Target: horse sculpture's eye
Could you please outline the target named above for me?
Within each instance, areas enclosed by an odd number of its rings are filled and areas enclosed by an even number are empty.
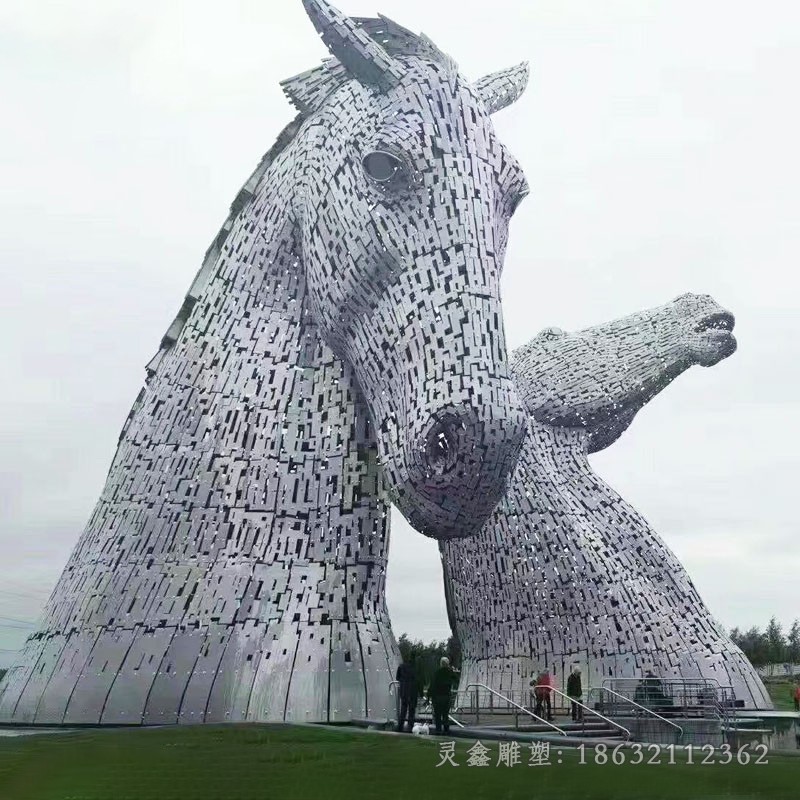
[[[377,183],[385,185],[391,182],[403,172],[404,166],[401,159],[385,151],[375,151],[365,155],[362,161],[364,170],[369,177]]]

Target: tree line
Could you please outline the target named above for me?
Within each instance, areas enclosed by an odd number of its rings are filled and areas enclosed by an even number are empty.
[[[796,664],[800,663],[800,620],[795,620],[785,635],[780,623],[773,616],[763,631],[755,626],[745,631],[737,627],[730,630],[729,635],[732,641],[739,646],[754,666],[759,667],[769,664],[778,664],[787,663]]]
[[[407,663],[411,660],[413,653],[417,681],[421,689],[430,685],[434,673],[439,666],[441,657],[447,657],[450,661],[451,666],[456,669],[460,669],[461,663],[461,649],[456,638],[452,636],[445,640],[425,643],[420,640],[412,640],[404,632],[397,641],[403,661]]]

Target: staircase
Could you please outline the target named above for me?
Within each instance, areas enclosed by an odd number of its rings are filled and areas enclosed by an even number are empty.
[[[578,738],[586,740],[599,740],[606,741],[610,739],[614,739],[625,742],[627,738],[623,732],[609,724],[602,721],[569,722],[556,719],[555,723],[571,738]],[[526,733],[553,734],[553,731],[545,726],[536,724],[522,724],[516,729]]]
[[[447,737],[487,740],[509,740],[526,741],[545,740],[555,744],[574,747],[582,744],[592,746],[601,743],[613,745],[626,741],[626,735],[618,729],[600,722],[575,723],[558,719],[554,721],[563,734],[545,725],[536,724],[513,726],[513,720],[489,719],[481,719],[478,724],[471,722],[465,715],[455,714],[451,716],[451,725]],[[373,729],[391,731],[396,730],[396,720],[356,720],[351,721],[351,725]],[[432,718],[429,712],[423,712],[415,716],[415,722],[429,725],[431,736],[434,732]]]
[[[559,715],[556,707],[556,719],[549,721],[538,717],[525,705],[482,685],[479,691],[457,692],[450,715],[451,724],[448,736],[473,738],[530,740],[543,739],[568,745],[625,742],[631,737],[627,729],[592,709],[584,706],[584,719],[575,723],[569,715]],[[426,703],[419,703],[414,721],[429,725],[433,731],[433,720],[430,706]],[[373,720],[368,726],[394,729],[396,722],[390,721],[381,724]]]
[[[542,736],[560,738],[580,739],[587,742],[598,740],[606,741],[611,740],[625,741],[627,737],[623,731],[598,717],[590,717],[578,722],[573,722],[570,717],[556,717],[550,722],[557,730],[548,725],[521,714],[516,715],[508,711],[503,711],[496,709],[480,711],[477,715],[467,710],[453,712],[451,717],[470,731],[483,730],[512,731],[534,736]],[[420,718],[424,723],[429,720]]]
[[[631,689],[621,679],[600,688],[590,689],[585,703],[578,703],[583,712],[583,720],[573,723],[570,713],[571,699],[558,689],[547,687],[551,694],[554,720],[546,720],[536,714],[530,690],[501,693],[483,684],[470,684],[465,690],[454,693],[448,736],[476,739],[495,739],[527,741],[540,740],[567,746],[593,745],[601,742],[613,746],[626,742],[642,742],[660,746],[705,745],[719,746],[735,727],[731,701],[726,695],[727,687],[710,687],[703,683],[698,689],[693,682],[661,680],[661,685],[668,688],[672,703],[668,708],[663,702],[653,707],[636,699],[636,689],[642,681],[634,681]],[[394,719],[353,721],[358,725],[386,730],[396,730],[396,713]],[[416,721],[427,724],[433,733],[433,721],[430,707],[421,701],[416,710]]]

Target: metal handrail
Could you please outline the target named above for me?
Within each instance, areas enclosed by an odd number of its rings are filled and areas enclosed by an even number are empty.
[[[450,714],[448,714],[448,717],[450,721],[454,723],[461,728],[465,728],[465,725],[460,722],[460,721],[456,719]]]
[[[715,683],[717,691],[713,703],[702,703],[703,708],[707,709],[720,723],[727,724],[731,717],[729,704],[719,701],[717,693],[724,693],[726,689],[731,691],[731,695],[735,700],[735,693],[732,686],[727,685],[723,686],[716,678],[710,677],[686,678],[663,678],[657,677],[658,681],[668,689],[671,689],[673,694],[676,687],[680,687],[685,694],[687,686],[708,686]],[[637,680],[632,678],[606,678],[600,688],[607,691],[614,691],[607,688],[607,684],[623,680]],[[630,702],[634,702],[622,694],[621,696]]]
[[[707,684],[716,684],[718,691],[730,690],[733,698],[735,699],[735,693],[731,685],[722,685],[716,678],[710,677],[684,678],[663,678],[658,676],[654,676],[662,685],[671,686],[679,686],[683,687],[692,686],[701,686]],[[617,683],[621,681],[629,681],[646,680],[635,678],[605,678],[601,687],[606,689],[606,685],[610,683]]]
[[[716,699],[714,704],[717,716],[722,726],[730,727],[736,717],[735,702],[736,696],[733,687],[729,685],[723,686],[715,678],[707,678],[716,683],[723,700]],[[730,690],[732,703],[725,702],[725,690]]]
[[[626,734],[628,739],[632,738],[631,731],[625,727],[604,716],[595,710],[576,700],[565,693],[548,684],[537,684],[533,689],[546,689],[566,698],[572,703],[574,703],[584,709],[597,716],[609,724],[621,730]]]
[[[660,715],[655,712],[615,691],[604,686],[599,690],[606,692],[622,699],[628,703],[640,709],[673,727],[677,728],[679,732],[679,738],[682,738],[684,734],[683,728],[670,720]]]
[[[540,717],[523,706],[518,704],[506,696],[482,683],[470,683],[465,689],[466,692],[473,688],[481,688],[486,690],[492,694],[507,702],[537,720],[552,728],[565,737],[568,735],[567,732],[548,721]],[[477,712],[477,703],[476,705],[476,714]]]

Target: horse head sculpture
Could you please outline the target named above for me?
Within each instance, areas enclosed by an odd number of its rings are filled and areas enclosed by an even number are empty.
[[[514,372],[518,375],[517,390],[524,404],[535,420],[545,424],[586,429],[589,434],[589,452],[596,452],[610,445],[625,431],[641,408],[684,371],[693,365],[712,366],[735,352],[737,345],[733,332],[734,317],[709,296],[687,293],[664,305],[574,333],[568,333],[556,328],[545,329],[528,344],[514,352]]]
[[[525,63],[470,84],[460,75],[454,62],[423,36],[417,36],[387,19],[349,19],[322,0],[304,0],[305,8],[334,58],[318,68],[283,83],[286,93],[308,119],[294,143],[294,186],[287,186],[308,293],[309,308],[326,342],[353,370],[368,405],[390,497],[416,529],[435,538],[467,536],[479,528],[501,496],[506,475],[514,465],[524,435],[525,421],[508,372],[499,290],[510,217],[528,189],[521,168],[496,137],[489,115],[514,101],[525,87],[528,71]]]
[[[547,328],[512,357],[517,389],[530,417],[527,437],[505,496],[482,531],[469,540],[441,542],[449,615],[462,649],[462,687],[477,681],[503,692],[525,688],[535,664],[555,665],[563,674],[579,663],[594,687],[611,677],[635,684],[651,669],[662,678],[733,688],[736,698],[749,707],[765,708],[772,704],[756,671],[710,613],[681,563],[643,516],[594,472],[588,454],[608,447],[628,428],[638,411],[692,365],[713,366],[735,352],[734,317],[707,295],[686,294],[667,304],[576,332]]]
[[[127,418],[99,501],[51,596],[39,626],[0,688],[0,721],[89,724],[300,720],[335,721],[386,714],[399,654],[384,599],[391,498],[419,531],[443,539],[469,535],[489,517],[524,440],[525,418],[510,381],[498,287],[511,214],[527,188],[519,166],[496,139],[489,116],[518,97],[528,77],[524,64],[470,84],[430,41],[384,19],[348,19],[321,0],[304,3],[334,58],[282,85],[301,113],[284,130],[242,187],[147,371],[148,377]]]

